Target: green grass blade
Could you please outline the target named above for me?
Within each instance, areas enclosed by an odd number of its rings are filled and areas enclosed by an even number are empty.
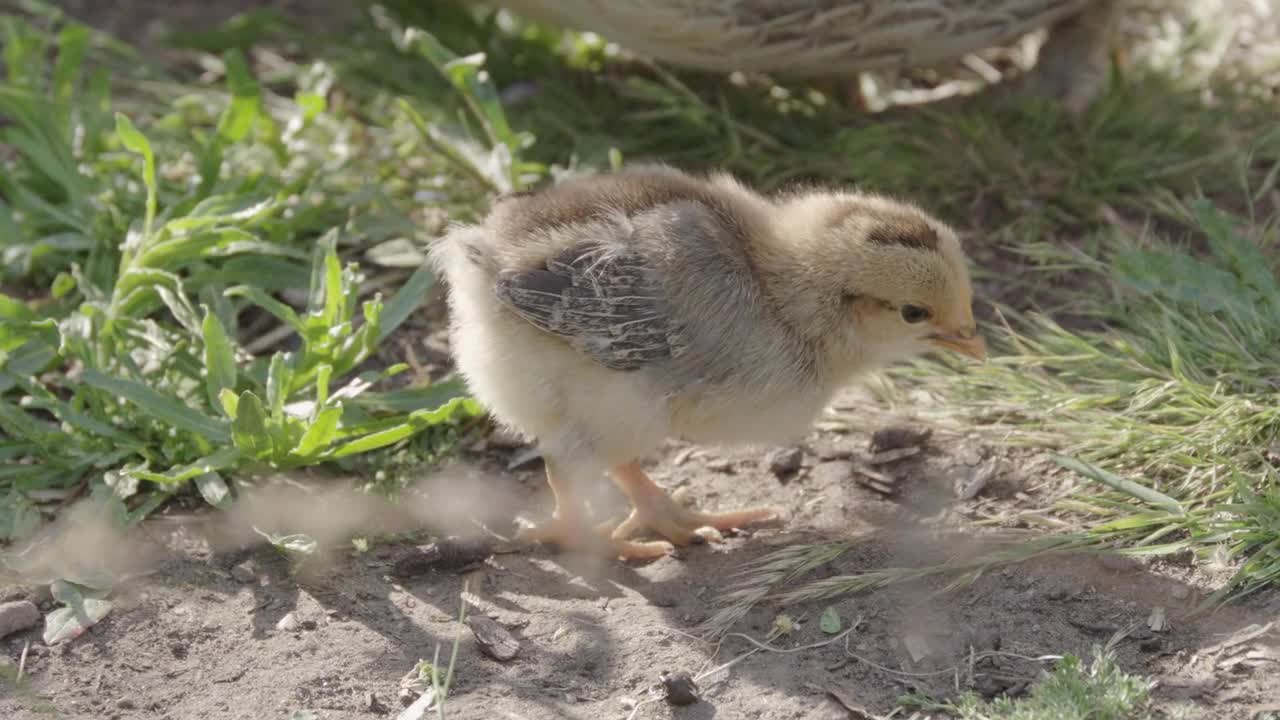
[[[116,112],[116,131],[121,141],[128,150],[142,156],[144,162],[143,179],[146,190],[146,207],[143,232],[144,242],[150,239],[157,210],[158,184],[157,186],[155,156],[150,142],[134,125],[124,113]]]
[[[107,375],[92,369],[86,369],[82,375],[83,381],[91,386],[132,403],[145,413],[176,429],[198,434],[215,443],[230,442],[231,436],[225,423],[209,417],[150,387],[136,381]]]
[[[237,371],[233,347],[220,320],[207,306],[202,306],[205,315],[202,325],[202,334],[204,342],[204,360],[207,373],[206,386],[211,406],[217,407],[218,399],[224,389],[234,390],[236,385]]]

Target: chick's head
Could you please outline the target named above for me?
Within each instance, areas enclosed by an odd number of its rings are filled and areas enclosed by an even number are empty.
[[[780,214],[779,234],[787,237],[796,278],[782,287],[783,303],[800,315],[792,318],[821,345],[827,367],[838,373],[850,373],[939,349],[957,352],[981,360],[986,358],[985,344],[977,330],[972,310],[972,291],[965,257],[954,231],[916,207],[878,196],[817,193],[789,200]]]

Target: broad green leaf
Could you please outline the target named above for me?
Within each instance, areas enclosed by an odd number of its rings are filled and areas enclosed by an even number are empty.
[[[122,469],[109,471],[104,474],[103,479],[106,486],[111,489],[114,496],[121,500],[125,500],[136,494],[140,484],[139,479],[136,475],[128,471],[127,467]]]
[[[181,465],[164,472],[152,472],[143,467],[127,468],[126,472],[140,479],[156,483],[163,486],[173,486],[182,484],[199,476],[234,466],[241,458],[240,451],[235,447],[228,446],[185,465]]]
[[[273,422],[280,422],[283,416],[283,410],[289,390],[292,374],[292,370],[285,361],[285,353],[277,352],[272,356],[269,367],[266,385],[266,398],[269,411],[269,416]]]
[[[275,547],[289,554],[308,555],[313,554],[318,546],[316,540],[309,536],[301,533],[291,534],[278,534],[265,532],[254,526],[254,531],[266,539]]]
[[[224,510],[231,505],[231,496],[228,486],[219,473],[215,472],[210,472],[194,477],[194,482],[202,497],[211,505]]]
[[[324,408],[319,413],[303,435],[293,453],[300,457],[310,457],[326,449],[337,436],[337,428],[343,413],[342,406]]]
[[[430,266],[424,263],[408,279],[384,306],[379,321],[378,342],[382,341],[398,328],[408,317],[420,307],[425,300],[427,291],[431,288],[435,281],[434,275],[431,271]]]
[[[246,389],[239,397],[235,421],[232,424],[232,434],[237,448],[249,456],[260,459],[266,459],[272,453],[273,447],[272,439],[267,427],[267,416],[258,397]]]
[[[54,645],[77,638],[90,628],[105,618],[112,608],[112,603],[101,598],[102,592],[59,579],[52,583],[50,589],[54,598],[66,606],[55,610],[47,615],[43,637],[45,644]]]
[[[335,459],[363,453],[391,445],[414,435],[428,427],[427,423],[404,422],[386,430],[369,434],[342,445],[332,453],[331,457]]]
[[[459,412],[479,412],[479,405],[472,398],[456,398],[436,409],[415,411],[409,415],[406,421],[386,429],[357,438],[343,445],[333,452],[331,457],[335,459],[366,452],[393,444],[409,437],[429,427],[450,421]]]
[[[223,389],[219,394],[219,403],[228,419],[232,420],[236,419],[238,406],[239,398],[232,389]]]
[[[237,371],[233,349],[220,320],[207,306],[202,306],[205,315],[202,325],[202,332],[204,343],[204,360],[207,373],[206,386],[211,405],[217,406],[223,389],[235,390]]]
[[[315,244],[312,251],[311,268],[309,283],[307,314],[321,318],[324,324],[332,325],[323,315],[323,310],[328,302],[327,292],[331,284],[327,282],[330,265],[328,256],[333,255],[335,264],[337,263],[336,249],[337,237],[337,230],[329,230]],[[340,292],[340,288],[334,290]]]
[[[822,632],[831,635],[838,634],[842,628],[842,623],[839,615],[834,607],[827,607],[820,616],[819,621],[819,627]]]
[[[409,413],[417,410],[437,408],[454,399],[464,397],[469,393],[462,378],[454,377],[422,388],[408,388],[385,392],[368,392],[359,396],[354,402],[367,411],[377,413]]]
[[[322,316],[325,323],[332,324],[338,319],[343,306],[343,298],[342,267],[336,251],[330,250],[325,257],[324,304]]]
[[[231,438],[225,423],[207,416],[148,386],[133,380],[106,375],[96,370],[86,369],[82,375],[83,381],[89,385],[131,402],[141,410],[154,418],[175,428],[198,434],[215,443],[227,443]]]
[[[332,366],[326,363],[317,366],[315,376],[316,398],[315,402],[317,407],[323,407],[328,402],[329,396],[329,383],[333,370]]]

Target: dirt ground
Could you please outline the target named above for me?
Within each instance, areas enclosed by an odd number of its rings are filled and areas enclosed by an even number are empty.
[[[91,521],[69,528],[56,556],[79,567],[109,566],[138,574],[120,588],[112,614],[83,637],[49,648],[36,628],[3,640],[3,653],[16,666],[22,657],[29,684],[0,697],[2,718],[285,718],[304,710],[325,719],[395,717],[416,694],[402,692],[402,680],[419,660],[447,654],[455,636],[463,636],[446,716],[458,719],[832,719],[886,716],[900,697],[915,690],[943,698],[963,689],[1016,693],[1037,676],[1040,655],[1088,654],[1120,628],[1135,628],[1116,647],[1122,667],[1155,679],[1157,706],[1166,717],[1242,719],[1280,711],[1280,641],[1270,627],[1280,610],[1274,593],[1195,619],[1186,613],[1222,575],[1172,561],[1150,564],[1086,556],[1056,557],[995,571],[959,591],[935,596],[943,580],[918,582],[835,600],[786,607],[799,627],[764,650],[700,679],[701,702],[674,708],[652,691],[662,671],[701,673],[742,657],[767,635],[779,609],[765,605],[750,613],[716,646],[696,637],[742,564],[787,544],[878,529],[879,538],[814,571],[816,577],[919,564],[957,553],[956,542],[929,538],[926,528],[952,527],[976,542],[982,533],[972,521],[1038,508],[1063,491],[1063,482],[1044,456],[1012,453],[938,427],[915,456],[876,467],[889,478],[876,490],[853,467],[868,461],[871,432],[893,425],[924,426],[916,420],[866,410],[851,429],[813,431],[799,449],[800,469],[779,475],[770,468],[770,448],[715,452],[672,443],[651,467],[654,478],[670,489],[684,487],[708,509],[774,503],[790,517],[786,527],[727,538],[723,545],[693,547],[648,565],[604,564],[538,549],[490,554],[465,567],[427,566],[413,541],[385,539],[360,552],[347,548],[299,570],[271,546],[244,547],[253,524],[327,529],[335,543],[344,530],[392,533],[431,525],[423,517],[473,520],[507,536],[515,514],[541,520],[551,509],[538,462],[521,448],[491,441],[473,444],[463,457],[430,478],[399,508],[382,508],[318,490],[265,498],[238,517],[163,515],[128,538],[98,536]],[[457,618],[464,589],[471,616],[492,619],[519,643],[511,660],[493,660]],[[132,12],[162,12],[203,24],[236,4],[184,14],[199,4],[129,2],[98,18],[106,28],[124,29]],[[831,604],[851,631],[843,637],[824,634],[817,618]],[[17,587],[0,590],[0,601],[28,596],[47,610],[53,606],[45,590]],[[435,507],[442,487],[467,488],[455,508]],[[474,523],[456,523],[440,531],[475,537]],[[1148,623],[1157,607],[1165,609],[1168,627]],[[993,472],[971,498],[973,478]],[[995,650],[1005,654],[974,661],[975,654]],[[855,395],[847,405],[868,407]]]
[[[813,577],[914,565],[957,553],[956,543],[931,540],[912,529],[952,525],[976,540],[980,533],[964,519],[1036,506],[1060,488],[1043,457],[1010,455],[938,429],[913,457],[877,467],[891,479],[888,495],[862,483],[850,464],[868,460],[869,431],[886,426],[887,418],[870,413],[865,431],[814,431],[800,448],[801,468],[778,477],[764,451],[714,452],[673,444],[651,471],[668,488],[686,487],[709,508],[772,502],[786,508],[789,525],[686,550],[648,565],[600,564],[542,549],[496,553],[463,569],[429,563],[411,542],[376,542],[363,554],[347,549],[300,571],[271,546],[241,549],[249,523],[315,532],[315,527],[380,527],[388,533],[409,527],[423,497],[439,497],[439,487],[465,488],[472,517],[505,535],[515,514],[540,519],[550,510],[536,459],[508,471],[523,454],[488,440],[428,480],[396,510],[354,507],[349,498],[311,490],[261,500],[253,517],[162,515],[130,538],[105,541],[83,520],[64,533],[55,552],[78,567],[108,567],[146,573],[123,586],[110,616],[79,639],[48,649],[36,629],[7,639],[4,651],[16,663],[28,641],[28,687],[0,700],[0,718],[284,718],[305,709],[322,718],[394,717],[402,710],[401,679],[417,664],[462,636],[448,718],[852,718],[881,716],[911,690],[946,697],[959,689],[1016,693],[1038,674],[1036,656],[1088,653],[1122,627],[1135,626],[1116,651],[1124,668],[1157,679],[1157,703],[1170,717],[1249,718],[1280,705],[1275,634],[1255,632],[1276,618],[1280,599],[1270,595],[1194,620],[1184,616],[1215,579],[1173,562],[1148,566],[1119,558],[1056,557],[995,571],[965,589],[935,597],[941,581],[906,584],[833,602],[849,635],[820,647],[804,647],[832,639],[817,626],[825,601],[785,608],[800,627],[772,644],[782,652],[759,652],[700,680],[702,702],[678,709],[659,699],[631,712],[665,671],[697,673],[730,661],[755,647],[735,633],[715,647],[695,637],[742,563],[789,543],[880,528],[878,539],[816,570]],[[484,654],[472,632],[456,622],[465,582],[470,616],[492,618],[518,642],[514,658],[500,662]],[[779,609],[761,606],[732,629],[760,641],[767,634]],[[988,463],[996,470],[976,497],[959,501],[955,491]],[[1153,632],[1147,623],[1156,607],[1164,608],[1169,626]],[[970,653],[992,650],[1010,654],[970,663]],[[433,508],[458,519],[456,508]]]

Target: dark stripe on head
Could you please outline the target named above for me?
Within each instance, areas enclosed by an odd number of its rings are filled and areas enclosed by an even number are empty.
[[[937,251],[939,242],[938,234],[928,223],[919,218],[899,216],[895,217],[876,216],[872,221],[873,225],[867,235],[868,242],[887,246],[894,245],[921,250]]]

